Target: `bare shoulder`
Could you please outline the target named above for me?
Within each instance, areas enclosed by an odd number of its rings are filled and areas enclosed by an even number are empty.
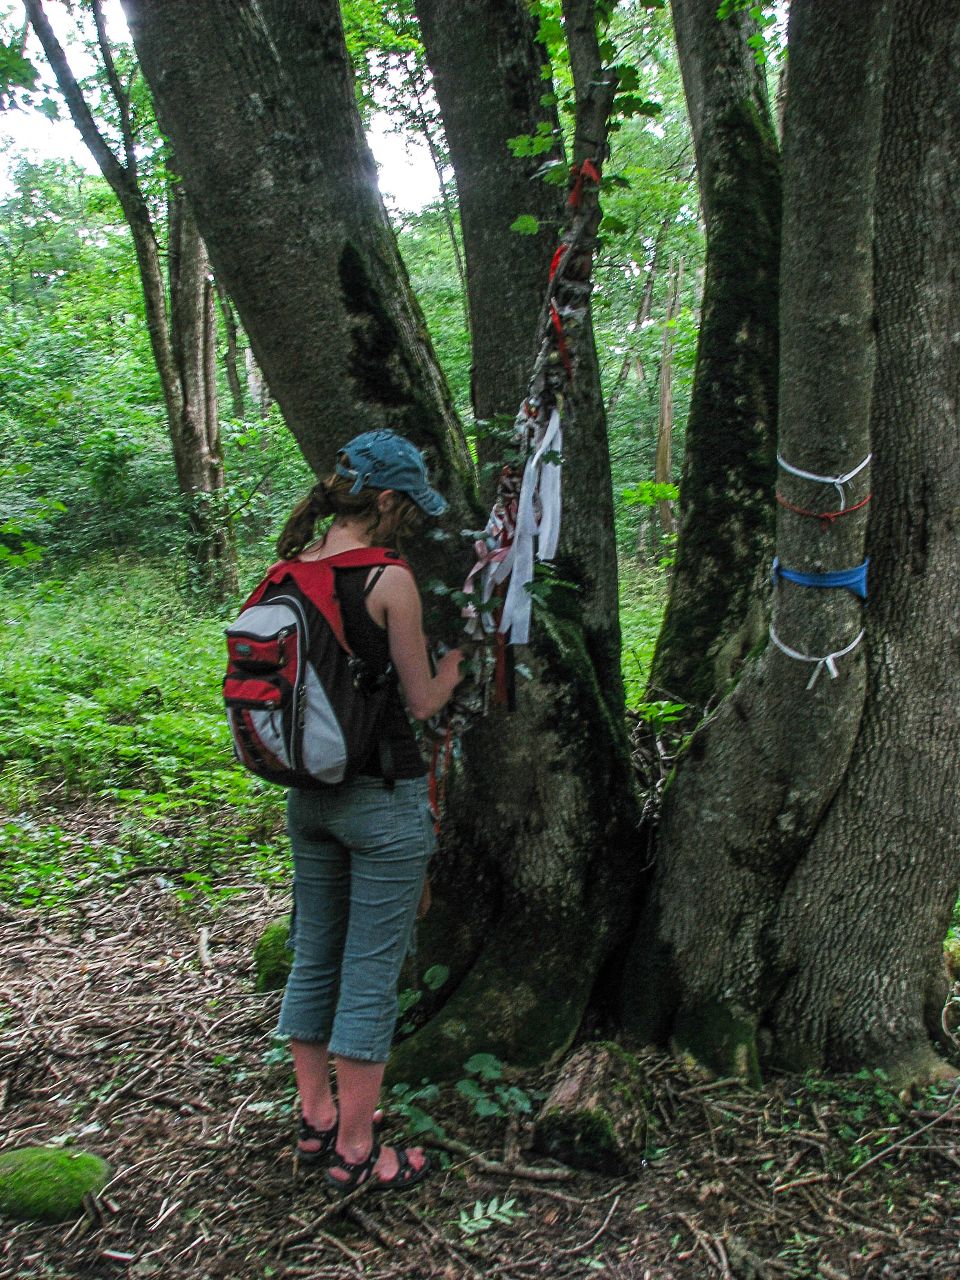
[[[411,613],[419,614],[421,597],[411,570],[399,565],[388,565],[376,580],[367,598],[368,611],[375,621],[383,625],[388,612]]]

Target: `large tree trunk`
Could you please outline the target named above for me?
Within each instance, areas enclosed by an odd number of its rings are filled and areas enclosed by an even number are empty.
[[[206,253],[190,215],[183,216],[188,242],[183,249],[183,269],[171,271],[169,306],[156,230],[148,202],[139,181],[136,142],[132,131],[129,97],[114,66],[99,0],[92,5],[105,72],[121,122],[124,162],[118,160],[100,131],[39,0],[26,0],[26,10],[80,135],[117,198],[131,233],[144,297],[146,323],[162,391],[178,484],[191,532],[188,553],[201,581],[219,597],[236,588],[236,559],[230,523],[220,501],[224,481],[217,414],[215,357],[211,362],[212,345],[210,284],[206,277]],[[179,255],[179,228],[169,227],[172,259]]]
[[[475,527],[466,450],[382,208],[354,101],[352,79],[335,0],[213,0],[206,4],[125,0],[130,27],[218,275],[228,288],[288,423],[312,465],[327,468],[337,446],[357,430],[389,423],[437,452],[441,484],[454,504],[450,528]],[[550,614],[537,614],[534,653],[537,680],[519,687],[520,712],[468,733],[466,781],[457,794],[450,854],[470,877],[454,904],[459,930],[440,929],[453,998],[410,1048],[418,1072],[457,1072],[474,1048],[486,1047],[516,1060],[540,1060],[567,1047],[579,1025],[597,973],[627,908],[635,812],[623,726],[609,708],[617,704],[616,605],[610,491],[602,416],[591,418],[593,343],[577,342],[581,357],[570,446],[561,571],[577,590],[557,589]],[[464,542],[426,541],[417,562],[422,576],[458,586],[467,568]],[[490,99],[509,92],[509,80],[488,85]],[[437,596],[426,594],[435,622],[444,623]],[[456,635],[448,610],[445,639]],[[533,334],[540,296],[528,321]]]
[[[624,1008],[632,1030],[655,1040],[669,1035],[726,1070],[757,1071],[757,1028],[774,1005],[784,970],[772,941],[781,903],[844,779],[860,724],[866,681],[862,647],[837,660],[838,679],[824,668],[789,657],[771,643],[707,724],[695,732],[665,797],[654,887],[624,981]],[[785,120],[783,280],[781,303],[780,453],[791,465],[823,475],[841,475],[867,455],[874,361],[873,204],[890,8],[873,0],[854,0],[827,13],[811,0],[793,0],[790,30],[791,85]],[[830,655],[855,641],[862,626],[862,603],[848,590],[815,589],[783,581],[775,595],[774,628],[781,640],[801,655]],[[863,561],[865,508],[823,530],[819,522],[782,509],[778,523],[778,554],[784,566],[807,573],[849,568]],[[801,495],[784,485],[795,505],[812,506],[826,487],[796,480],[814,492]],[[831,894],[824,884],[821,911]]]
[[[774,1055],[791,1066],[883,1066],[902,1076],[927,1075],[940,1069],[929,1038],[942,1039],[941,1014],[947,988],[942,946],[960,884],[960,794],[956,785],[960,734],[960,560],[958,549],[960,453],[956,414],[960,396],[960,293],[956,276],[960,253],[960,200],[955,179],[960,163],[960,20],[954,0],[922,0],[896,9],[877,188],[877,376],[872,420],[873,496],[867,542],[872,593],[867,618],[867,700],[850,764],[833,803],[786,886],[771,936],[781,982],[766,1014]]]
[[[707,248],[701,324],[680,491],[680,526],[669,600],[652,665],[650,688],[701,708],[726,689],[748,653],[762,640],[765,619],[763,582],[773,545],[774,438],[776,425],[780,216],[779,162],[763,76],[746,41],[753,27],[745,13],[718,21],[716,0],[671,0],[680,61],[696,153]]]

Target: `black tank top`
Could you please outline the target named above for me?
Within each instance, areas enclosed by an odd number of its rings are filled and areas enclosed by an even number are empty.
[[[365,585],[372,572],[368,565],[355,568],[339,568],[335,570],[338,595],[346,636],[352,650],[378,673],[385,670],[390,661],[387,632],[371,618],[366,606]],[[423,777],[427,771],[413,729],[401,700],[397,684],[393,681],[385,708],[381,737],[388,745],[392,761],[393,776],[397,779]],[[379,743],[359,772],[364,776],[384,777]]]

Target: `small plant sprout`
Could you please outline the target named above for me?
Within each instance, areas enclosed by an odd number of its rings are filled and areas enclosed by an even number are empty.
[[[501,1200],[496,1196],[486,1203],[479,1200],[475,1202],[472,1210],[464,1209],[460,1211],[458,1226],[463,1235],[470,1237],[488,1231],[496,1225],[510,1225],[517,1220],[527,1216],[524,1210],[515,1207],[515,1198],[508,1198]]]

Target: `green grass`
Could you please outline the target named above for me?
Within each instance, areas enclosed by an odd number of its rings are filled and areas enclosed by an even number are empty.
[[[633,560],[621,563],[620,580],[620,617],[622,637],[622,668],[627,708],[636,708],[645,702],[645,688],[666,602],[667,586],[667,574],[660,568],[639,567]]]
[[[96,563],[61,581],[42,579],[0,584],[0,810],[0,893],[17,901],[51,905],[97,873],[120,880],[134,868],[155,865],[178,870],[183,892],[198,892],[238,862],[271,879],[283,872],[279,839],[283,793],[260,782],[234,764],[219,692],[225,660],[221,631],[234,606],[217,616],[175,589],[164,565]],[[97,816],[82,822],[76,810],[94,800]]]

